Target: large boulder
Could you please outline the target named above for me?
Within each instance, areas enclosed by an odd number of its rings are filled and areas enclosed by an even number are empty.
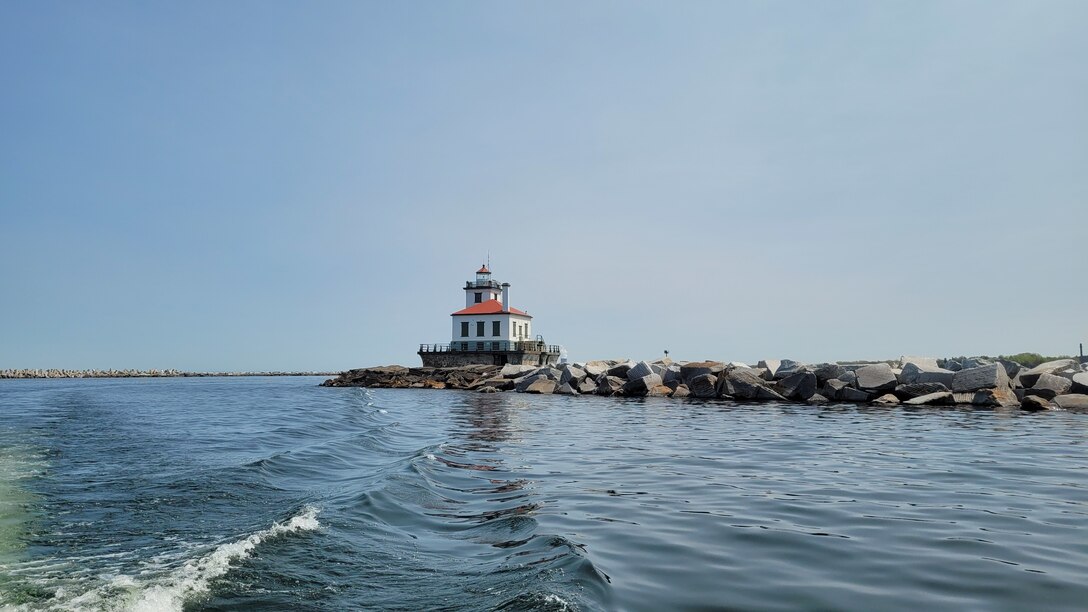
[[[656,374],[651,373],[641,377],[629,379],[623,386],[623,395],[635,397],[645,396],[654,388],[662,385],[662,379]]]
[[[837,392],[835,399],[841,401],[857,403],[867,402],[871,398],[871,394],[862,390],[847,386]]]
[[[785,397],[767,387],[765,381],[747,370],[738,368],[732,370],[725,374],[721,384],[720,395],[727,395],[736,399],[747,400],[775,400],[786,401]]]
[[[499,377],[511,379],[518,378],[537,369],[537,366],[505,364],[499,372]]]
[[[1081,411],[1088,411],[1088,395],[1084,394],[1067,394],[1055,397],[1053,402],[1063,409]]]
[[[899,366],[904,369],[909,364],[913,364],[920,367],[939,368],[936,358],[931,357],[909,356],[901,356]]]
[[[591,394],[596,393],[597,387],[597,383],[591,378],[587,377],[586,379],[579,383],[577,387],[577,391],[581,394]]]
[[[787,359],[783,359],[773,375],[774,380],[780,380],[801,372],[809,371],[807,365],[803,363]]]
[[[526,392],[531,385],[540,380],[548,380],[547,376],[540,374],[536,374],[527,376],[520,379],[514,379],[516,384],[515,389],[518,392],[522,393]]]
[[[674,382],[678,384],[682,383],[681,368],[678,364],[670,364],[662,375],[663,383],[667,385]]]
[[[723,363],[711,361],[705,361],[701,362],[690,362],[681,365],[680,370],[681,380],[690,387],[691,381],[695,378],[702,375],[709,374],[716,376],[716,377],[724,371],[725,367]]]
[[[1010,360],[1002,359],[996,360],[1004,367],[1009,378],[1014,379],[1023,367],[1018,363]]]
[[[603,360],[596,360],[585,363],[582,369],[590,376],[591,376],[595,379],[608,371],[608,370],[615,363]]]
[[[1028,370],[1022,370],[1019,375],[1020,382],[1024,388],[1032,388],[1042,374],[1053,374],[1059,371],[1073,367],[1076,362],[1072,359],[1062,359],[1044,363]]]
[[[973,391],[959,392],[953,392],[953,398],[956,404],[969,404],[979,406],[1014,406],[1019,405],[1021,401],[1011,389],[1007,387],[988,388],[984,388]]]
[[[551,394],[555,393],[558,387],[558,383],[554,380],[546,378],[540,378],[531,383],[525,390],[524,393],[535,394]]]
[[[900,402],[899,398],[896,395],[888,393],[890,394],[885,394],[872,400],[872,403],[880,405],[898,405]]]
[[[817,381],[815,374],[805,371],[798,371],[792,375],[782,379],[776,385],[776,391],[786,398],[793,400],[804,401],[811,397],[816,393]]]
[[[689,388],[682,384],[676,387],[671,394],[671,397],[676,398],[684,398],[691,395]]]
[[[1071,379],[1071,387],[1069,391],[1070,393],[1079,394],[1088,394],[1088,372],[1083,372],[1072,375]]]
[[[650,364],[644,361],[640,361],[635,364],[627,371],[626,376],[629,380],[635,380],[655,373]]]
[[[578,393],[571,385],[570,383],[563,383],[555,390],[555,394],[564,395],[577,395]]]
[[[595,392],[597,395],[606,396],[614,395],[621,390],[624,383],[624,380],[618,377],[612,376],[606,376],[602,375],[599,379]]]
[[[957,371],[954,375],[951,388],[954,393],[962,393],[986,389],[1009,389],[1009,380],[1005,368],[1000,364],[994,363]]]
[[[1045,373],[1039,376],[1033,387],[1025,391],[1025,396],[1039,396],[1048,399],[1052,399],[1058,395],[1064,394],[1069,392],[1072,386],[1072,380],[1057,375]]]
[[[573,387],[576,386],[587,377],[586,372],[580,368],[569,364],[565,364],[560,367],[561,375],[559,380],[560,384],[569,384]]]
[[[769,359],[771,360],[760,360],[757,365],[758,368],[765,369],[767,372],[765,376],[768,380],[773,379],[777,371],[782,364],[782,360]]]
[[[949,391],[948,387],[940,383],[911,383],[898,385],[894,391],[896,396],[905,401],[913,398],[936,393]]]
[[[862,390],[872,392],[881,392],[894,390],[898,383],[896,376],[891,367],[887,364],[882,363],[880,364],[873,364],[862,367],[855,371],[857,379],[856,386]]]
[[[814,366],[810,366],[811,371],[816,375],[819,385],[823,385],[826,381],[839,378],[846,373],[846,369],[840,365],[832,363],[822,363]]]
[[[1049,409],[1049,405],[1050,403],[1048,399],[1036,396],[1025,396],[1022,401],[1020,406],[1022,410],[1029,411],[1040,411]]]
[[[911,363],[907,363],[902,369],[899,379],[900,384],[929,383],[940,383],[947,387],[951,387],[955,372],[934,366]]]
[[[717,377],[713,374],[705,373],[696,376],[686,383],[692,396],[699,398],[713,398],[717,396]]]
[[[909,399],[903,402],[905,405],[949,405],[954,403],[953,394],[947,391],[936,392]]]
[[[625,378],[630,369],[635,366],[635,363],[630,361],[626,361],[615,364],[607,370],[607,375],[610,376]]]

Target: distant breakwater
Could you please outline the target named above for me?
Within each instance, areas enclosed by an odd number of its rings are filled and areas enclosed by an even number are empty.
[[[189,372],[170,369],[160,370],[156,369],[142,370],[131,369],[117,370],[112,369],[106,370],[34,369],[8,369],[0,371],[0,379],[83,378],[149,378],[172,377],[226,377],[249,376],[335,376],[336,372]]]
[[[1012,361],[977,358],[944,359],[904,357],[898,362],[807,364],[786,359],[761,361],[756,365],[720,361],[675,362],[667,358],[655,361],[601,360],[552,366],[476,365],[449,368],[386,366],[350,370],[322,383],[326,387],[347,387],[456,389],[489,393],[508,391],[533,394],[588,395],[632,397],[660,397],[791,402],[814,404],[836,402],[916,406],[942,406],[961,405],[1020,408],[1034,411],[1054,408],[1088,410],[1088,371],[1074,359],[1061,359],[1026,368]]]

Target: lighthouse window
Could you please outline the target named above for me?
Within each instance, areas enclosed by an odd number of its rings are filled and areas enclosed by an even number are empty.
[[[492,324],[492,336],[499,336],[500,334],[500,321],[493,321]]]
[[[485,322],[479,321],[476,325],[476,336],[481,337],[485,335],[484,332]]]
[[[468,337],[469,333],[469,323],[467,322],[461,322],[461,337]]]
[[[474,295],[474,302],[477,303],[481,303],[482,301],[482,292],[475,292]]]

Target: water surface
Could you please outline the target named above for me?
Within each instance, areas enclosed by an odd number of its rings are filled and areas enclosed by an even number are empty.
[[[824,407],[651,399],[578,398],[415,390],[328,389],[312,378],[204,378],[198,379],[0,380],[0,610],[246,610],[259,609],[524,610],[611,609],[1076,610],[1088,603],[1088,466],[1088,415],[985,410]]]

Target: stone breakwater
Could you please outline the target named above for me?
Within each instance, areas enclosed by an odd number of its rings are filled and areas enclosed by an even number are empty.
[[[764,360],[754,366],[736,362],[702,361],[698,362],[602,360],[542,367],[510,365],[503,366],[477,365],[449,368],[388,366],[350,370],[322,383],[326,387],[360,386],[364,387],[454,389],[491,393],[506,391],[535,394],[661,397],[814,403],[837,402],[916,406],[972,405],[977,406],[1017,406],[1028,411],[1055,408],[1088,410],[1088,371],[1073,359],[1062,359],[1027,369],[1012,361],[972,358],[951,360],[905,357],[896,363],[832,363],[806,364],[790,360]]]
[[[121,370],[81,370],[59,369],[7,369],[0,371],[0,379],[72,378],[146,378],[169,377],[218,377],[241,376],[326,376],[336,374],[331,372],[188,372],[171,369],[160,370],[156,369],[144,370],[127,369]]]

